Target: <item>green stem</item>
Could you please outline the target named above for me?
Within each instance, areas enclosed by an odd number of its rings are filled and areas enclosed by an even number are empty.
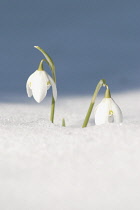
[[[38,46],[33,46],[37,49],[43,54],[46,59],[42,59],[42,62],[45,61],[49,66],[52,72],[52,77],[55,83],[56,83],[56,77],[55,66],[53,61],[49,55],[40,47]],[[55,101],[53,96],[52,94],[52,99],[51,110],[50,119],[52,123],[54,122],[54,118],[55,106]],[[44,65],[42,63],[40,64]]]
[[[54,117],[55,107],[55,101],[53,95],[52,97],[51,110],[50,120],[53,124],[54,121]]]
[[[46,61],[50,68],[51,69],[53,78],[55,83],[56,83],[56,77],[55,66],[53,61],[49,55],[40,47],[38,46],[33,46],[40,51],[44,56],[46,59]]]
[[[94,105],[95,103],[96,98],[101,87],[106,85],[106,81],[103,79],[101,80],[100,80],[96,87],[96,88],[92,97],[90,105],[85,118],[83,123],[82,128],[87,127],[87,125],[89,121],[90,116]]]
[[[66,127],[65,120],[63,117],[62,122],[62,127]]]

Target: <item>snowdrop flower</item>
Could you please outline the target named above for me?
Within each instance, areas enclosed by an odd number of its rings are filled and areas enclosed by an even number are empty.
[[[52,97],[51,110],[50,119],[52,123],[54,122],[55,104],[57,97],[56,78],[55,66],[53,61],[51,58],[42,48],[38,46],[33,46],[37,49],[44,55],[45,59],[42,59],[40,62],[38,69],[32,74],[30,76],[27,81],[26,86],[27,93],[28,97],[32,97],[33,96],[35,100],[39,103],[44,99],[47,94],[47,90],[52,86]],[[43,66],[43,62],[46,62],[50,68],[50,69],[52,73],[52,77],[44,70]]]
[[[53,96],[56,102],[57,97],[57,91],[55,82],[53,80],[50,75],[47,74],[46,71],[42,70],[37,70],[32,74],[31,74],[27,81],[26,86],[27,93],[28,97],[32,97],[33,96],[35,100],[39,103],[44,99],[47,94],[47,90],[52,86],[52,87]]]
[[[111,97],[110,90],[107,88],[104,99],[100,102],[100,103],[95,109],[95,124],[98,125],[104,124],[107,123],[121,123],[123,120],[123,116],[120,108],[119,107],[114,101]]]

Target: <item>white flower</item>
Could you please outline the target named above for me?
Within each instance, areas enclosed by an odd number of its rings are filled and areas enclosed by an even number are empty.
[[[47,91],[50,87],[51,85],[52,87],[53,96],[56,102],[57,96],[57,92],[56,85],[53,79],[43,70],[37,70],[32,74],[31,74],[27,81],[26,86],[27,93],[28,97],[31,97],[33,94],[34,99],[39,103],[44,99],[47,93]]]
[[[104,98],[96,108],[94,114],[95,112],[95,124],[98,125],[104,124],[107,123],[121,123],[123,120],[123,116],[121,111],[119,107],[114,101],[112,98]]]

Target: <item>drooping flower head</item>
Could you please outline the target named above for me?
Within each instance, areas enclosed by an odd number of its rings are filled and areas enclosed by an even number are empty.
[[[41,70],[37,69],[33,74],[31,74],[27,81],[26,86],[27,93],[28,97],[32,97],[33,96],[35,100],[39,103],[44,99],[47,94],[47,90],[52,86],[52,87],[53,96],[56,102],[57,97],[57,91],[55,82],[53,80],[49,74],[44,70],[43,69]]]
[[[55,104],[57,97],[56,78],[55,66],[53,61],[49,55],[40,47],[38,46],[33,46],[37,49],[44,55],[45,59],[42,59],[37,70],[32,74],[30,76],[27,81],[26,86],[27,93],[28,97],[32,97],[33,96],[35,100],[39,103],[44,99],[47,94],[47,90],[52,86],[52,97],[51,110],[50,119],[52,123],[54,122]],[[52,73],[52,77],[45,71],[43,67],[43,62],[45,61],[48,65]]]
[[[95,114],[95,124],[98,125],[104,124],[107,123],[121,123],[123,121],[123,117],[121,109],[119,107],[111,97],[110,90],[107,88],[104,99],[100,102],[100,104],[96,107],[94,112]]]

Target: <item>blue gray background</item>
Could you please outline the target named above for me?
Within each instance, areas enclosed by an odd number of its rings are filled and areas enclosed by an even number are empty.
[[[59,95],[77,95],[92,94],[93,91],[99,79],[105,78],[111,88],[115,92],[119,92],[132,90],[140,88],[140,35],[140,0],[50,0],[28,0],[23,1],[19,0],[1,0],[0,3],[0,92],[3,93],[26,95],[25,84],[28,77],[32,73],[37,69],[39,62],[44,56],[36,49],[32,46],[38,45],[47,51],[54,61],[57,73],[57,82]],[[46,64],[46,71],[50,71]]]

